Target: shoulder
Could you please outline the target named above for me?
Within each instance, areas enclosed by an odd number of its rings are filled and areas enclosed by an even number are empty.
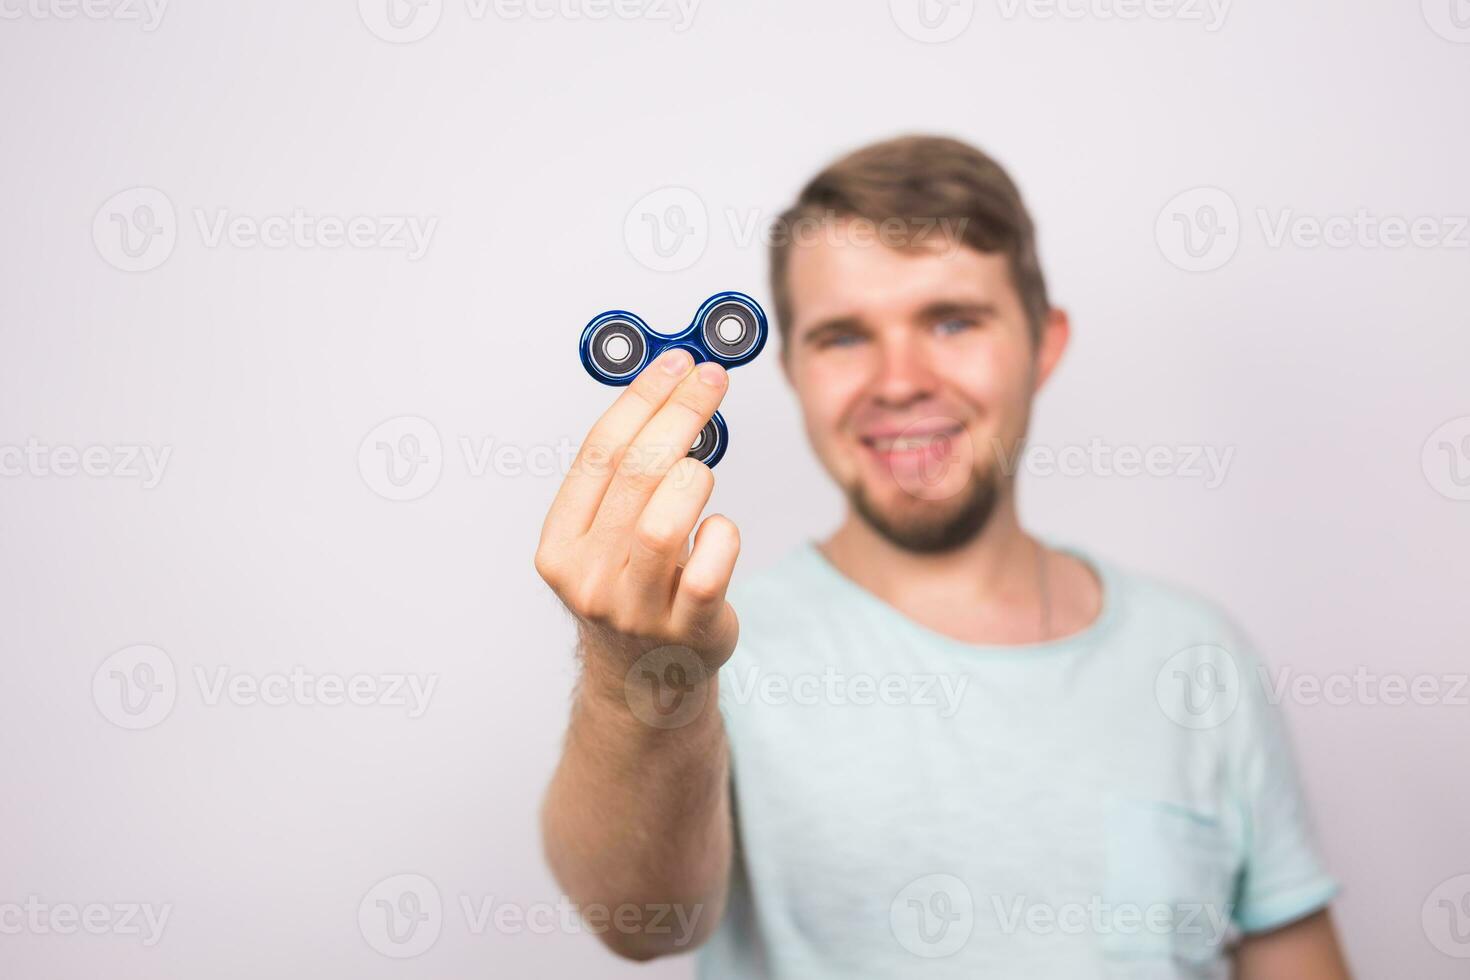
[[[1135,571],[1107,561],[1088,558],[1104,578],[1105,588],[1115,593],[1104,600],[1114,605],[1124,628],[1139,633],[1155,636],[1169,644],[1216,644],[1244,648],[1249,644],[1246,635],[1238,623],[1219,602],[1192,589],[1160,577]]]
[[[1218,730],[1224,736],[1248,734],[1269,722],[1269,707],[1265,702],[1267,668],[1249,635],[1219,602],[1167,580],[1109,566],[1109,582],[1119,591],[1117,635],[1111,651],[1115,663],[1141,687],[1149,687],[1162,713],[1182,729],[1198,731]]]
[[[1178,721],[1187,714],[1191,723],[1180,722],[1187,728],[1212,727],[1231,713],[1242,698],[1252,700],[1265,668],[1248,633],[1219,601],[1175,582],[1122,567],[1111,562],[1088,559],[1098,568],[1111,595],[1105,599],[1110,620],[1102,638],[1101,662],[1136,689],[1149,689],[1166,715]],[[1210,712],[1209,717],[1194,718],[1194,711]]]

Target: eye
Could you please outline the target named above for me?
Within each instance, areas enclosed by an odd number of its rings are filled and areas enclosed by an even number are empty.
[[[849,347],[854,346],[862,342],[864,338],[861,334],[851,331],[846,331],[827,334],[819,339],[817,345],[821,350],[835,347]]]
[[[978,323],[972,318],[956,316],[947,318],[936,323],[934,328],[935,332],[942,336],[954,335],[976,327]]]

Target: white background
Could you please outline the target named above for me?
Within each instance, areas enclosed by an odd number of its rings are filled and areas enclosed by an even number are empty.
[[[1053,10],[958,0],[927,35],[909,2],[703,0],[692,16],[590,19],[575,5],[543,18],[452,0],[420,9],[413,43],[396,43],[381,1],[308,3],[177,0],[153,28],[117,17],[61,19],[43,0],[0,1],[0,446],[170,447],[163,479],[58,474],[33,465],[0,478],[0,902],[171,904],[171,920],[156,946],[129,935],[0,934],[0,974],[48,977],[688,977],[688,959],[639,968],[612,960],[589,935],[472,932],[459,898],[527,906],[559,897],[540,856],[535,809],[558,750],[572,677],[569,624],[530,567],[540,520],[558,480],[493,465],[476,476],[462,448],[574,445],[612,393],[584,376],[574,350],[581,325],[619,305],[672,328],[719,288],[767,296],[764,248],[745,232],[772,219],[817,167],[856,144],[913,130],[950,133],[983,145],[1014,171],[1036,213],[1055,299],[1072,311],[1076,343],[1037,410],[1037,444],[1234,447],[1227,479],[1024,476],[1023,513],[1032,528],[1214,596],[1234,612],[1275,667],[1322,677],[1355,670],[1443,678],[1467,671],[1470,503],[1456,498],[1470,473],[1469,422],[1429,441],[1441,424],[1470,417],[1470,232],[1438,247],[1272,245],[1267,231],[1283,216],[1432,218],[1447,236],[1468,212],[1470,46],[1445,1],[1339,5],[1277,0],[1229,6],[1222,24],[1192,2],[1121,20],[1107,0]],[[1287,704],[1327,855],[1346,888],[1335,908],[1360,976],[1461,977],[1470,944],[1434,943],[1432,891],[1470,868],[1470,706],[1370,704]],[[736,374],[724,409],[734,437],[714,501],[742,527],[746,575],[834,523],[839,502],[809,456],[773,350]],[[299,667],[318,675],[432,673],[439,683],[422,718],[398,706],[208,703],[195,672],[263,675]],[[423,257],[388,248],[209,244],[197,217],[291,215],[438,220]],[[403,872],[429,878],[445,905],[437,942],[411,961],[383,957],[358,925],[358,908],[377,882]],[[175,706],[157,725],[127,731],[92,682],[108,656],[138,643],[161,648],[173,663]],[[439,482],[410,502],[384,499],[385,466],[358,448],[379,423],[408,415],[426,420],[441,439]],[[165,194],[177,241],[155,269],[123,272],[113,195],[141,185]],[[1200,186],[1220,189],[1238,212],[1209,271],[1186,272],[1166,204]],[[694,237],[658,272],[642,209],[666,219],[670,187],[692,191]]]

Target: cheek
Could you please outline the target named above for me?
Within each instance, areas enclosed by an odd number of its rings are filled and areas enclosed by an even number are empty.
[[[979,412],[989,427],[1004,426],[1016,407],[1026,402],[1029,392],[1029,350],[1013,344],[986,339],[961,354],[952,352],[936,362],[947,387]]]
[[[864,386],[865,373],[855,363],[842,363],[847,359],[836,357],[812,357],[793,369],[793,380],[809,425],[818,436],[830,437],[834,429],[838,428],[857,400]]]

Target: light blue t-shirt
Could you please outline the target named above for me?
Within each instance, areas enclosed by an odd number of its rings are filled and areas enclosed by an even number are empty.
[[[727,915],[699,955],[702,978],[980,977],[1025,980],[1108,978],[1211,978],[1228,976],[1228,949],[1241,933],[1270,930],[1324,907],[1337,889],[1318,856],[1285,731],[1249,645],[1216,608],[1183,593],[1080,554],[1103,583],[1102,612],[1090,628],[1054,642],[1012,647],[962,644],[913,622],[839,573],[815,547],[808,546],[732,591],[742,627],[738,649],[720,674],[720,698],[731,746],[737,844]]]

